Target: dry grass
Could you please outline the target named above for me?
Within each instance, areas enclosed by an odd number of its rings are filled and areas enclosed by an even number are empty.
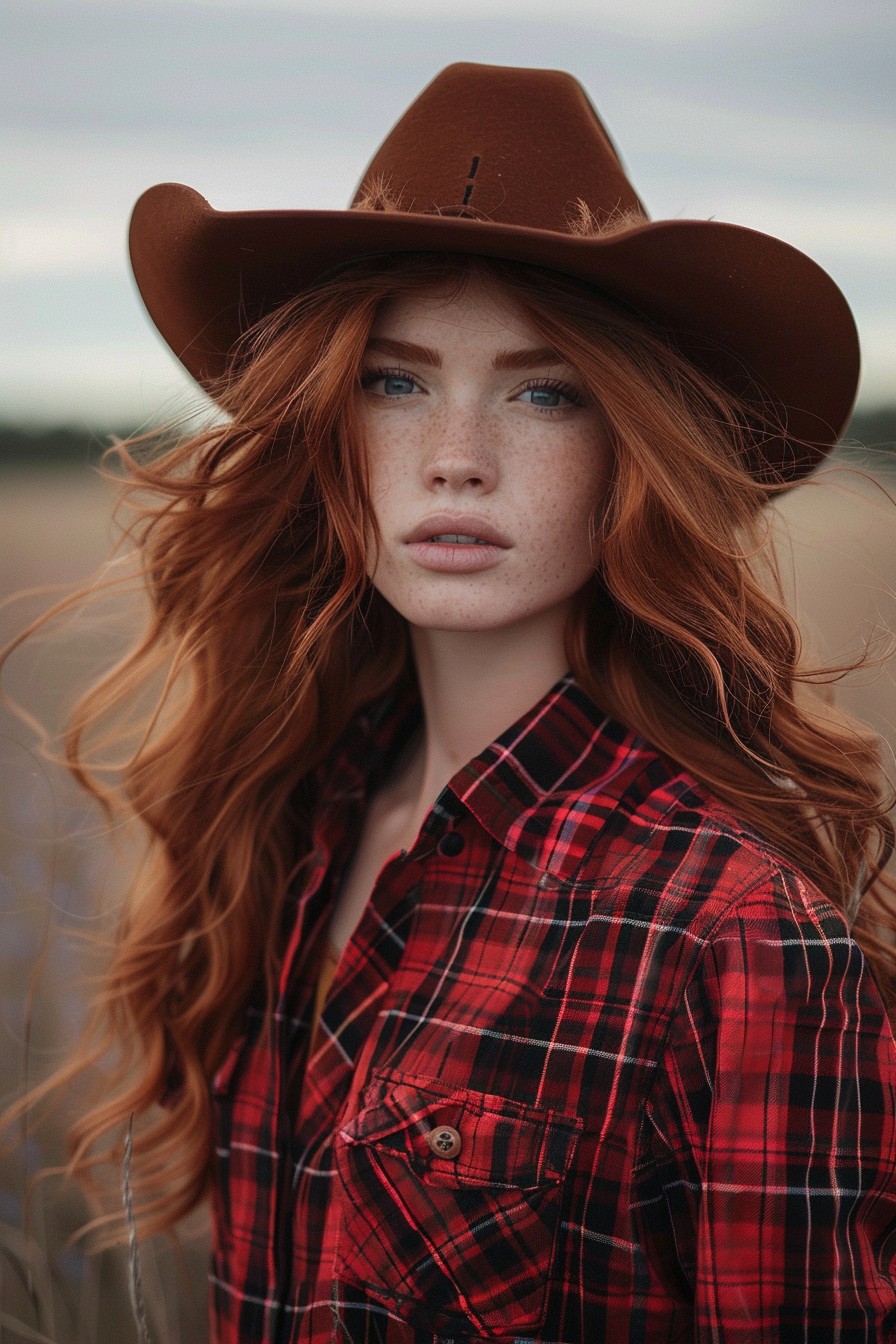
[[[101,832],[98,818],[64,775],[39,759],[33,733],[5,708],[0,711],[0,936],[0,1064],[4,1102],[44,1076],[69,1053],[83,1015],[90,962],[80,935],[96,931],[127,883],[128,845],[115,849]],[[92,1254],[71,1239],[92,1214],[80,1190],[56,1176],[34,1183],[34,1174],[64,1161],[64,1129],[78,1099],[69,1096],[38,1130],[20,1129],[10,1150],[0,1155],[0,1343],[49,1340],[54,1344],[91,1344],[138,1339],[130,1304],[125,1251]],[[0,565],[4,594],[48,584],[73,585],[87,578],[109,549],[111,495],[88,469],[59,471],[0,475]],[[48,725],[59,725],[77,690],[126,640],[137,618],[119,603],[106,630],[93,619],[70,619],[13,658],[4,676],[4,689]],[[182,1252],[163,1240],[140,1247],[149,1332],[157,1344],[201,1343],[205,1338],[207,1241],[200,1222],[184,1239]],[[36,594],[0,611],[0,644],[50,603]]]

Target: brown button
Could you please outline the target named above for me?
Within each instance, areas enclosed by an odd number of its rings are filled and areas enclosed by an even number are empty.
[[[445,1158],[456,1158],[461,1150],[462,1143],[460,1134],[455,1128],[445,1125],[434,1127],[426,1136],[429,1147],[435,1155]]]

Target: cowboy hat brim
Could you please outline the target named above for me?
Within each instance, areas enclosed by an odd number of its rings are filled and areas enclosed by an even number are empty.
[[[185,185],[166,183],[152,187],[139,198],[130,221],[130,255],[138,289],[157,329],[192,376],[206,388],[223,375],[238,338],[248,326],[337,267],[365,257],[398,252],[449,252],[475,254],[527,263],[580,279],[669,333],[683,354],[729,389],[783,419],[784,433],[762,442],[755,470],[789,482],[807,474],[838,439],[852,411],[859,372],[859,344],[853,316],[839,288],[821,267],[788,243],[739,225],[701,220],[644,221],[605,235],[584,236],[458,217],[383,210],[218,212],[198,193]]]

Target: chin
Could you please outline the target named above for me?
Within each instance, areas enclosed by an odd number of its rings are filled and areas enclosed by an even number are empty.
[[[538,611],[520,610],[508,610],[506,606],[491,610],[459,612],[456,602],[444,607],[422,607],[409,604],[403,609],[397,608],[410,626],[423,630],[480,633],[484,634],[522,624],[529,620],[535,620],[542,613]]]
[[[487,632],[513,622],[506,619],[491,618],[487,616],[459,616],[455,613],[430,613],[408,612],[405,617],[410,626],[423,630],[462,632]]]

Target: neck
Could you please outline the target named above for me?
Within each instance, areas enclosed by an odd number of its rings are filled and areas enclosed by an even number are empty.
[[[416,741],[410,745],[399,789],[416,826],[420,824],[440,792],[456,772],[533,706],[569,669],[563,644],[566,613],[553,611],[538,620],[487,631],[446,631],[411,627],[410,633],[424,716],[424,724]]]

